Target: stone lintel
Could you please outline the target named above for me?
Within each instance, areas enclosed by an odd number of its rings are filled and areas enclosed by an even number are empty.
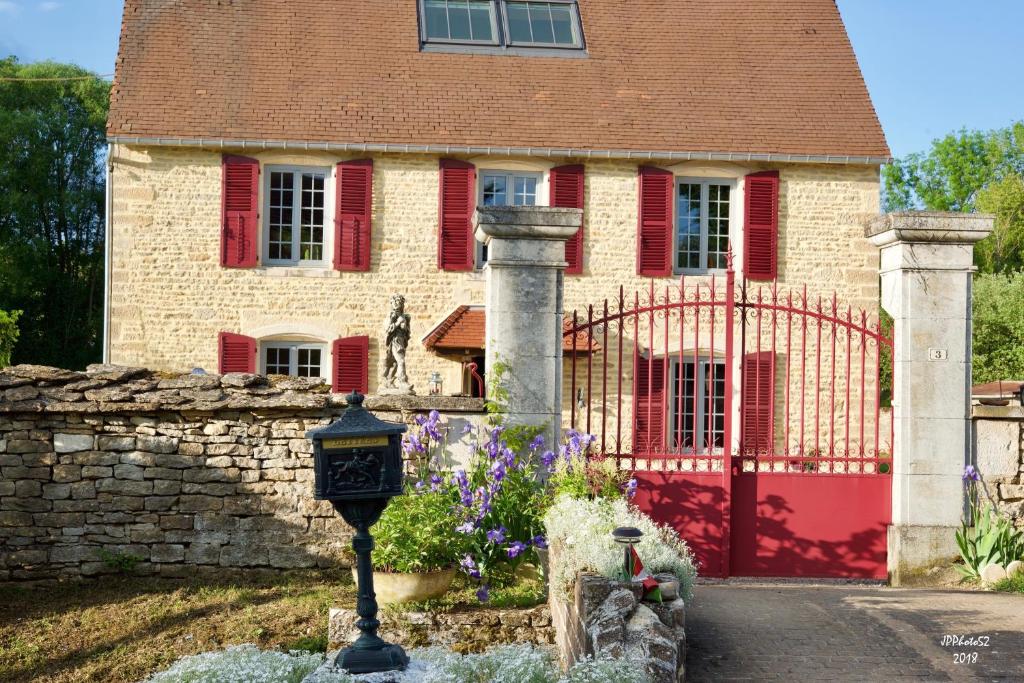
[[[901,212],[873,216],[866,221],[865,234],[875,246],[883,247],[900,242],[909,243],[932,243],[973,244],[988,236],[993,229],[994,217],[988,214],[969,214],[957,212]]]
[[[524,240],[569,240],[582,225],[582,209],[567,208],[525,206],[515,207],[478,207],[475,221],[477,238],[487,242],[495,238],[508,238]]]

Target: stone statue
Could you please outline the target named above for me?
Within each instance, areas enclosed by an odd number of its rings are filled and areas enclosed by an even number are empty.
[[[401,294],[393,294],[390,299],[391,309],[384,329],[384,367],[381,379],[381,394],[414,394],[413,386],[408,379],[406,367],[406,352],[411,335],[411,316],[404,311],[405,299]]]

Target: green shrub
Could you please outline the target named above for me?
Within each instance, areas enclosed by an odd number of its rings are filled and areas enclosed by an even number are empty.
[[[464,536],[456,532],[456,519],[452,512],[457,499],[452,486],[444,485],[434,490],[418,491],[413,487],[404,495],[393,498],[377,523],[371,529],[376,544],[372,557],[375,570],[404,573],[437,571],[455,566],[464,551]]]
[[[1007,275],[996,274],[975,276],[973,287],[973,382],[978,383],[1008,379],[1024,379],[1024,271]]]
[[[12,353],[19,336],[19,331],[17,322],[23,311],[16,310],[8,312],[0,310],[0,369],[10,365]]]

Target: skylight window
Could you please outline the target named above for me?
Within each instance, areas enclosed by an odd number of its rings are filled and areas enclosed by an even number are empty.
[[[581,50],[585,47],[577,0],[420,0],[421,40],[426,46],[465,46],[469,49],[496,52],[506,51],[529,55],[530,49]]]

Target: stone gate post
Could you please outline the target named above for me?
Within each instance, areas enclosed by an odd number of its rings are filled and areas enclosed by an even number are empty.
[[[970,456],[971,298],[974,244],[991,233],[993,220],[986,216],[955,213],[904,213],[873,217],[867,225],[866,234],[881,251],[880,266],[882,307],[894,318],[893,459],[892,523],[888,531],[888,567],[892,585],[906,584],[917,570],[958,555],[954,537],[963,509],[962,471]]]
[[[565,266],[565,243],[582,225],[581,209],[537,207],[479,207],[476,219],[477,237],[488,246],[488,260],[486,266],[486,366],[489,381],[498,362],[508,368],[501,384],[507,392],[506,405],[511,424],[545,426],[545,439],[553,447],[560,437],[562,372],[563,281]]]

